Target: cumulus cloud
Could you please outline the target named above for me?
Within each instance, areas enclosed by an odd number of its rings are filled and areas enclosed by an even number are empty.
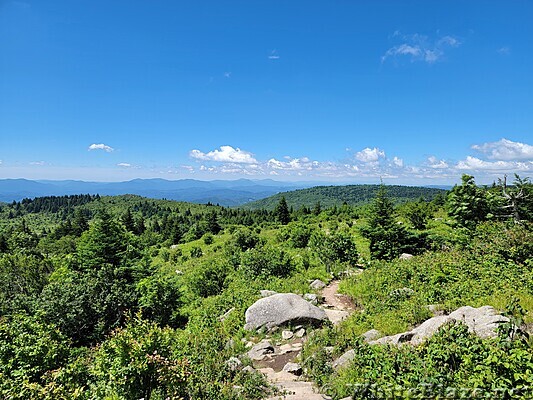
[[[397,166],[395,167],[400,167],[400,168],[404,166],[404,161],[400,158],[395,156],[392,161],[393,165]]]
[[[431,156],[427,158],[428,164],[428,166],[433,169],[444,169],[449,168],[449,164],[446,161],[437,159],[435,156]]]
[[[445,53],[448,49],[457,47],[462,44],[456,37],[450,36],[444,36],[434,39],[427,36],[418,34],[404,35],[397,31],[393,35],[394,41],[399,39],[400,43],[389,48],[381,58],[382,63],[390,59],[398,59],[405,57],[412,62],[421,61],[431,64],[436,62],[443,58]]]
[[[465,160],[462,160],[457,163],[456,168],[460,170],[486,171],[503,172],[533,171],[533,161],[520,162],[512,161],[487,161],[471,156],[467,156]]]
[[[220,150],[216,149],[207,153],[205,153],[199,150],[195,149],[190,152],[190,156],[198,160],[210,161],[223,162],[235,163],[254,164],[258,162],[254,157],[252,153],[242,150],[239,148],[234,148],[231,146],[225,145],[227,146],[221,146]]]
[[[380,158],[384,158],[385,156],[385,152],[376,147],[372,149],[368,147],[360,151],[355,154],[355,158],[360,161],[366,163],[373,163],[378,162]]]
[[[114,151],[115,150],[111,147],[102,143],[98,144],[91,144],[88,149],[89,151],[98,150],[104,150],[104,151],[109,153]]]
[[[490,142],[472,146],[473,149],[485,155],[488,159],[493,160],[515,161],[528,160],[533,160],[533,146],[524,143],[511,141],[504,138],[496,142]]]
[[[329,179],[333,180],[344,179],[366,180],[371,181],[378,178],[397,179],[401,182],[414,182],[438,180],[449,183],[457,180],[462,173],[473,173],[479,181],[489,182],[499,176],[515,172],[520,173],[533,171],[533,158],[527,158],[532,146],[503,139],[498,142],[475,145],[472,148],[483,154],[479,157],[468,154],[463,158],[453,161],[431,156],[419,164],[408,164],[398,156],[387,157],[385,150],[377,147],[368,147],[353,153],[352,157],[340,161],[316,160],[306,156],[294,157],[290,156],[274,157],[264,160],[257,160],[253,154],[230,146],[222,146],[218,149],[206,153],[196,150],[190,152],[191,157],[202,162],[199,166],[185,168],[192,172],[215,175],[242,176],[252,176],[301,177]]]
[[[310,171],[318,167],[321,164],[317,161],[312,161],[307,157],[297,158],[293,158],[287,157],[288,161],[280,161],[273,158],[267,161],[267,166],[274,169],[285,170],[305,170]]]

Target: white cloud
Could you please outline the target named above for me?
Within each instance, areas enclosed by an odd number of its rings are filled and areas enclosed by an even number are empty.
[[[46,163],[43,161],[33,161],[35,162],[30,162],[30,165],[41,166],[45,165]]]
[[[400,158],[395,156],[392,161],[393,164],[398,167],[402,168],[404,165],[404,161]]]
[[[381,61],[384,62],[389,59],[398,59],[401,57],[407,57],[411,62],[422,61],[431,64],[436,62],[443,58],[446,50],[450,48],[455,48],[461,45],[461,42],[456,38],[452,36],[445,36],[435,39],[431,39],[427,36],[418,34],[404,35],[397,31],[391,37],[396,39],[400,39],[401,43],[389,48],[381,58]]]
[[[133,166],[129,163],[121,162],[122,163],[118,163],[117,166],[127,168],[131,167]]]
[[[190,152],[190,156],[195,159],[207,161],[226,162],[235,163],[256,164],[257,162],[252,153],[242,150],[238,148],[234,148],[226,145],[227,146],[221,146],[220,150],[216,149],[207,153],[205,153],[195,149]]]
[[[435,156],[431,156],[427,158],[428,164],[428,166],[433,169],[445,169],[449,168],[449,164],[446,161],[437,159]]]
[[[115,150],[111,147],[102,143],[100,144],[91,144],[88,149],[89,151],[96,150],[104,150],[104,151],[109,153],[114,151]]]
[[[533,160],[533,146],[524,143],[516,142],[504,138],[496,142],[490,142],[478,145],[473,145],[471,148],[487,156],[488,159],[493,160],[518,161],[523,160]]]
[[[360,151],[355,154],[355,158],[360,161],[366,163],[373,163],[378,162],[380,158],[384,158],[385,156],[385,152],[376,147],[372,149],[368,148],[366,148]]]
[[[301,171],[311,171],[321,166],[318,161],[312,161],[307,157],[297,158],[285,157],[289,161],[280,161],[273,158],[267,161],[267,167],[274,169],[280,170]]]
[[[471,156],[467,156],[465,160],[462,160],[457,163],[456,168],[460,170],[487,171],[502,172],[533,171],[533,161],[520,162],[510,161],[487,161]]]

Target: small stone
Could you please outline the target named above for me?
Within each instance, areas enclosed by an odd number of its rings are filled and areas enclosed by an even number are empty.
[[[235,371],[241,368],[242,364],[241,360],[235,357],[232,357],[225,362],[225,363],[228,368],[232,371]]]
[[[310,285],[311,288],[316,290],[320,290],[326,287],[326,284],[322,281],[318,279],[315,279]]]
[[[402,253],[399,257],[400,260],[407,260],[413,258],[413,255],[408,253]]]
[[[235,342],[234,340],[230,338],[226,343],[225,345],[225,349],[230,349],[234,347],[235,347]]]
[[[246,348],[250,348],[254,346],[254,343],[250,341],[248,341],[245,346]]]
[[[288,362],[283,368],[283,371],[286,372],[296,375],[300,375],[302,374],[302,370],[301,366],[297,363]]]
[[[294,335],[294,333],[292,331],[288,330],[283,330],[282,333],[282,338],[283,340],[287,340],[291,339]]]
[[[314,305],[317,305],[318,303],[318,296],[315,294],[311,293],[307,293],[303,295],[303,298],[307,301]]]
[[[349,350],[346,352],[333,362],[332,366],[335,369],[341,368],[349,364],[355,357],[355,350],[351,349],[353,350]]]
[[[264,359],[267,354],[270,354],[274,352],[274,348],[269,340],[263,340],[257,344],[250,349],[247,354],[248,354],[249,358],[256,361],[260,361]]]
[[[295,332],[295,336],[299,338],[301,338],[305,335],[306,331],[304,328],[301,328]]]
[[[289,344],[285,344],[280,346],[276,354],[281,355],[294,351],[294,347]]]
[[[243,368],[242,371],[248,373],[254,373],[255,371],[255,369],[251,366],[247,366]]]

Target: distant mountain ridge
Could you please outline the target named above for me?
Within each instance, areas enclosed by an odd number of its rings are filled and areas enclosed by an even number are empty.
[[[203,181],[191,179],[175,180],[156,179],[137,179],[121,182],[92,182],[72,180],[55,181],[51,180],[0,179],[0,202],[6,202],[19,201],[25,198],[32,198],[46,196],[57,196],[79,194],[90,194],[111,195],[134,194],[150,198],[175,200],[197,203],[210,203],[228,206],[237,206],[252,201],[267,197],[279,192],[311,186],[310,184],[304,184],[288,182],[279,182],[268,179],[264,180],[251,180],[247,179]]]
[[[381,185],[360,184],[362,185],[326,186],[318,186],[279,193],[268,197],[245,204],[241,208],[250,209],[274,209],[283,195],[289,206],[296,208],[303,206],[312,207],[319,201],[322,207],[331,207],[335,205],[340,206],[345,202],[351,205],[359,205],[370,202],[375,196],[380,186]],[[422,197],[427,200],[431,200],[440,194],[445,194],[448,190],[441,188],[392,185],[386,185],[386,189],[389,197],[398,203],[417,199]]]

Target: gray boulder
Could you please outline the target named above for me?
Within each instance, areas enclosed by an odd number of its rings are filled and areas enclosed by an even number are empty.
[[[258,361],[263,360],[266,355],[274,353],[274,347],[271,343],[271,342],[265,339],[260,342],[252,347],[247,353],[248,357],[253,360]]]
[[[347,351],[333,362],[332,366],[334,369],[338,369],[348,365],[355,357],[355,352],[353,349]]]
[[[311,288],[316,290],[320,290],[326,287],[326,284],[322,281],[318,279],[313,280],[310,285]]]
[[[497,328],[501,323],[510,322],[508,318],[499,314],[492,306],[485,306],[478,308],[474,308],[469,306],[465,306],[460,308],[448,315],[436,316],[427,320],[417,327],[410,331],[391,336],[384,337],[370,342],[370,344],[389,344],[398,345],[404,343],[408,343],[412,345],[418,345],[435,334],[444,324],[454,321],[462,322],[468,327],[469,331],[481,338],[492,338],[497,336]]]
[[[321,309],[311,304],[298,295],[290,293],[280,293],[268,297],[257,300],[254,304],[247,309],[245,315],[245,319],[246,323],[244,328],[248,330],[253,330],[264,327],[270,329],[275,326],[279,326],[291,323],[305,323],[320,324],[327,319],[326,313]]]

